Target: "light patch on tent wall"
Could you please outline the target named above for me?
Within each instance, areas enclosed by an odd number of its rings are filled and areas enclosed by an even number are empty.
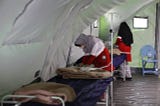
[[[139,17],[135,16],[133,19],[133,28],[138,29],[147,29],[148,27],[148,17]]]
[[[98,28],[98,20],[96,20],[93,24],[93,28]]]

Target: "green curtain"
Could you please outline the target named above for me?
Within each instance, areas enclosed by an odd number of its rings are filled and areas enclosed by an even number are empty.
[[[107,36],[109,36],[109,25],[106,18],[104,17],[106,16],[101,16],[99,19],[99,38],[100,38],[105,41],[107,40]]]

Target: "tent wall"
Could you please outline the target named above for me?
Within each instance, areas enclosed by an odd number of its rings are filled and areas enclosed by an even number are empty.
[[[133,12],[135,14],[128,15],[128,19],[126,16],[126,19],[123,16],[125,12],[123,11],[123,14],[122,16],[120,13],[114,13],[113,16],[113,21],[116,21],[112,23],[115,28],[115,37],[117,36],[117,32],[116,32],[118,28],[116,28],[120,22],[125,20],[129,25],[133,33],[134,39],[134,44],[132,46],[132,56],[133,60],[130,64],[131,67],[141,67],[141,61],[140,52],[140,48],[144,45],[149,44],[153,46],[155,45],[155,23],[159,23],[157,22],[156,21],[156,3],[157,3],[156,1],[148,4],[143,4],[146,6],[142,8],[139,7],[139,10],[137,10]],[[104,20],[103,15],[100,19],[99,17],[99,23],[100,23],[98,28],[94,28],[92,26],[92,29],[90,27],[87,29],[85,29],[89,31],[88,32],[90,32],[91,29],[93,31],[98,29],[100,32],[99,34],[103,36],[102,39],[105,40],[104,37],[108,38],[109,32],[106,31],[109,29],[110,29],[108,25],[110,23],[106,23],[110,20],[111,16],[111,14],[106,14],[106,20]],[[149,28],[147,29],[134,29],[133,26],[133,22],[132,18],[135,16],[148,17],[149,19]],[[132,5],[132,9],[133,7],[135,8],[137,7],[137,3],[133,4]],[[126,7],[123,7],[123,10],[124,10],[128,13]],[[97,33],[93,33],[91,34],[93,35],[97,35]],[[122,9],[122,7],[118,7],[116,8],[120,8]],[[127,7],[129,10],[131,9]],[[117,10],[119,9],[115,9]],[[158,27],[157,29],[159,29]],[[87,33],[87,31],[85,32]]]
[[[138,12],[134,15],[137,16],[145,16],[143,17],[147,16],[149,19],[149,28],[147,29],[135,29],[133,28],[132,19],[129,20],[130,26],[133,29],[131,29],[133,33],[134,39],[134,43],[132,49],[132,53],[133,61],[129,64],[133,67],[139,67],[143,66],[141,64],[140,49],[143,45],[149,44],[153,46],[154,48],[155,42],[155,25],[156,19],[155,21],[156,17],[156,3],[154,3],[156,2],[152,3],[149,5],[143,8]]]
[[[158,53],[157,57],[159,61],[160,59],[160,2],[156,4],[156,31],[155,29],[156,33],[155,36],[156,34],[156,44],[155,45],[157,49],[157,55]],[[160,69],[160,62],[158,62],[158,69]]]
[[[26,84],[34,80],[34,75],[36,71],[41,69],[44,62],[46,51],[46,46],[47,45],[38,43],[36,44],[27,45],[23,45],[9,46],[11,47],[5,46],[0,48],[0,60],[1,58],[0,65],[1,69],[0,73],[0,95],[4,93],[5,92],[11,91],[16,88]]]
[[[124,2],[123,0],[122,1],[116,0],[112,1],[108,0],[109,1],[103,0],[93,0],[93,2],[88,2],[91,4],[88,6],[87,7],[85,2],[87,2],[90,0],[83,0],[81,1],[77,1],[72,5],[76,5],[74,9],[74,11],[69,11],[69,16],[62,20],[61,21],[59,24],[61,24],[62,22],[63,25],[59,27],[59,28],[52,39],[50,46],[48,50],[47,55],[43,69],[41,76],[42,76],[43,80],[47,80],[52,77],[56,74],[55,71],[58,67],[65,67],[66,63],[66,57],[68,52],[67,52],[69,47],[73,41],[75,37],[77,37],[83,30],[84,29],[97,19],[98,17],[102,15],[107,11],[116,5],[120,4]],[[57,58],[58,62],[53,61]],[[62,43],[59,42],[64,42],[64,44]],[[56,47],[54,46],[55,44],[56,46]],[[58,55],[58,57],[55,56]],[[67,10],[66,12],[68,12]],[[88,8],[85,8],[86,7]],[[65,9],[66,11],[66,8]]]
[[[38,43],[21,45],[3,46],[1,45],[0,48],[0,68],[1,66],[0,73],[0,95],[1,95],[10,91],[11,91],[16,88],[28,83],[34,79],[34,74],[37,70],[41,69],[44,62],[45,57],[47,48],[46,46],[49,44],[42,42],[44,43]],[[8,33],[11,29],[12,26],[15,19],[24,8],[25,6],[30,0],[0,0],[0,25],[0,43],[2,44],[2,42]]]
[[[124,6],[117,7],[105,15],[106,16],[106,20],[103,19],[103,15],[99,22],[100,24],[99,29],[100,33],[98,33],[104,37],[108,38],[109,32],[106,31],[109,29],[110,29],[107,22],[110,22],[111,25],[111,16],[113,20],[113,22],[112,23],[114,28],[114,32],[115,38],[117,36],[117,32],[119,25],[120,22],[123,21],[127,21],[133,33],[134,39],[134,43],[132,46],[132,53],[133,61],[129,64],[133,67],[141,67],[140,49],[143,45],[149,44],[153,46],[155,45],[155,31],[156,7],[156,0],[155,2],[147,3],[142,3],[145,7],[138,6],[136,2],[130,1],[133,2],[131,7],[130,5],[126,7]],[[134,29],[133,26],[133,21],[132,19],[134,16],[149,17],[149,28],[147,29]],[[133,14],[128,13],[129,10],[131,10],[131,8],[139,8],[130,12]],[[125,10],[122,12],[115,12],[115,10],[123,10],[121,9]],[[94,29],[95,28],[91,29],[94,30]],[[94,33],[93,35],[95,35]],[[124,17],[125,16],[127,17]]]

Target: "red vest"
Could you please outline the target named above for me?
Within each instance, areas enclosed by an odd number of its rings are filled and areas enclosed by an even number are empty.
[[[88,55],[83,57],[82,63],[88,65],[89,65],[93,64],[94,66],[100,68],[98,67],[102,67],[108,65],[108,67],[102,68],[108,71],[112,71],[111,70],[111,66],[114,67],[111,65],[111,59],[110,54],[107,48],[105,48],[102,53],[99,53],[101,54],[97,56],[97,57],[92,55]],[[113,67],[112,70],[113,69],[114,69]]]
[[[118,47],[120,51],[130,53],[130,54],[126,54],[126,60],[127,62],[131,62],[132,60],[131,55],[131,46],[127,46],[122,40],[123,39],[117,38],[116,45],[118,45]]]

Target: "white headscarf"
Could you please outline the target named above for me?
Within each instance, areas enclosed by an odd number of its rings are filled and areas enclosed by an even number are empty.
[[[97,56],[103,51],[105,47],[103,41],[98,38],[90,35],[80,34],[80,36],[76,39],[75,44],[76,45],[84,45],[83,51],[84,51],[86,55],[92,55]]]

